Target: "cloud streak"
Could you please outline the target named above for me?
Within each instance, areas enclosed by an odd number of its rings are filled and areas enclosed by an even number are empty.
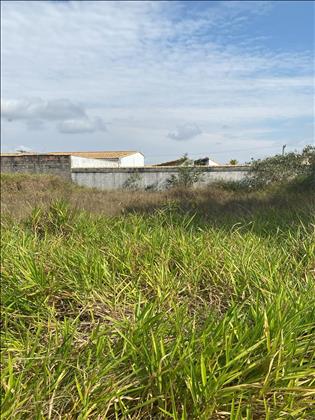
[[[11,123],[20,120],[25,122],[27,127],[32,130],[39,130],[44,129],[45,123],[55,122],[57,128],[60,132],[68,134],[75,133],[82,133],[87,132],[92,133],[96,131],[106,131],[106,126],[104,121],[99,117],[90,118],[82,106],[74,103],[67,99],[58,99],[46,101],[40,98],[34,98],[30,99],[1,100],[1,117]]]
[[[52,121],[60,120],[68,118],[81,118],[87,116],[83,108],[66,99],[61,99],[46,101],[39,98],[34,98],[32,99],[4,100],[1,101],[1,111],[2,117],[12,120],[19,120],[17,119],[27,120],[34,119]]]
[[[61,133],[71,134],[86,133],[92,133],[96,131],[106,131],[106,126],[102,119],[97,118],[90,119],[87,118],[83,119],[79,119],[67,120],[63,121],[58,124],[58,128]]]

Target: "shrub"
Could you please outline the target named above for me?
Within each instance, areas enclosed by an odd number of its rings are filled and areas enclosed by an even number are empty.
[[[143,189],[146,191],[155,192],[159,190],[158,186],[158,182],[154,182],[154,183],[148,185]]]
[[[123,189],[133,191],[139,190],[140,188],[139,183],[141,179],[140,175],[137,173],[133,173],[135,174],[130,175],[128,179],[124,182],[123,187]]]
[[[277,155],[264,159],[252,160],[250,169],[246,181],[251,188],[262,188],[270,184],[291,182],[300,183],[307,185],[314,185],[315,169],[315,148],[312,146],[306,146],[301,153],[296,152],[292,152],[285,155]]]
[[[166,180],[166,187],[169,188],[183,188],[181,187],[188,188],[192,187],[196,183],[202,180],[203,173],[202,169],[194,167],[192,162],[188,159],[187,155],[184,155],[182,165],[178,169],[178,175],[171,175],[171,177]]]
[[[237,165],[238,163],[239,162],[235,159],[231,159],[229,163],[231,165]]]

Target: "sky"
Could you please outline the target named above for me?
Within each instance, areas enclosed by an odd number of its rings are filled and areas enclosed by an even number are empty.
[[[279,153],[286,143],[286,151],[301,150],[306,144],[314,144],[314,1],[130,1],[124,2],[112,1],[1,1],[1,139],[2,153],[21,149],[38,152],[58,151],[137,150],[144,153],[146,164],[176,159],[186,153],[193,158],[208,156],[219,163],[227,163],[231,158],[243,162]]]

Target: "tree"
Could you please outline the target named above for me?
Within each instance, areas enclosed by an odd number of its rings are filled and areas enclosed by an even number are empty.
[[[237,165],[238,163],[239,162],[235,159],[231,159],[229,163],[231,165]]]

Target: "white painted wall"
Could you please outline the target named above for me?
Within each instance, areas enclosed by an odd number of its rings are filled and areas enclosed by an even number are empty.
[[[86,158],[75,156],[71,156],[71,168],[117,168],[118,166],[118,159],[114,161],[103,159],[96,159]]]
[[[79,185],[94,188],[98,188],[104,190],[109,190],[122,189],[127,181],[136,174],[140,177],[137,183],[140,189],[153,187],[159,190],[166,189],[166,181],[173,175],[178,176],[178,167],[160,168],[143,168],[139,169],[126,168],[110,169],[101,169],[97,170],[89,169],[77,169],[72,171],[72,180]],[[245,177],[250,167],[239,166],[229,167],[222,166],[213,168],[204,167],[202,179],[196,185],[196,187],[206,185],[219,180],[228,181],[239,181]]]
[[[137,152],[133,154],[125,157],[120,158],[120,167],[143,167],[144,165],[144,156],[140,153]]]

